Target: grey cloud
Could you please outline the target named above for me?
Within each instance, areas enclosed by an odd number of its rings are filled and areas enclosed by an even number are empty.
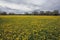
[[[0,0],[1,1],[3,1],[7,3],[12,3],[21,5],[25,5],[32,9],[32,11],[35,10],[60,10],[60,0],[46,0],[47,1],[43,4],[42,5],[38,4],[34,4],[33,2],[29,2],[26,0]],[[12,8],[8,9],[11,11],[11,10],[15,10],[17,12],[27,12],[25,10],[21,10],[21,9],[17,11],[17,9],[10,9]],[[6,10],[8,10],[7,8],[9,7],[7,7]],[[39,0],[37,0],[37,1],[38,1]],[[3,9],[4,9],[4,8],[3,7]],[[15,11],[13,11],[13,12],[14,12]],[[44,0],[43,0],[43,1],[44,1]]]

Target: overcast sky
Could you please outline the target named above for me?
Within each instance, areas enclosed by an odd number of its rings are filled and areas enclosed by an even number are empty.
[[[60,10],[60,0],[0,0],[0,11],[13,12],[19,13],[28,12],[36,10]]]

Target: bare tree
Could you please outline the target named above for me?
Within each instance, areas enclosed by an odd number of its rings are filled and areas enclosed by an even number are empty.
[[[9,13],[9,15],[15,15],[15,13]]]
[[[54,10],[53,13],[55,15],[59,15],[59,11],[58,10]]]
[[[40,15],[44,15],[45,14],[44,11],[40,11]]]
[[[29,13],[27,12],[25,12],[25,15],[29,15]]]
[[[34,15],[38,15],[38,13],[39,12],[35,11],[31,13]]]
[[[5,12],[1,12],[0,15],[7,15],[7,13]]]

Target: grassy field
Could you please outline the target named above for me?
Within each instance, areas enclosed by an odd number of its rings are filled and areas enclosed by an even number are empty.
[[[60,16],[0,16],[0,40],[60,40]]]

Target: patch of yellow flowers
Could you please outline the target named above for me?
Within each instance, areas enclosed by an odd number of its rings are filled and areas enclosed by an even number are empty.
[[[0,40],[60,40],[60,25],[59,27],[60,23],[59,25],[60,22],[60,18],[59,20],[60,16],[0,16]]]

